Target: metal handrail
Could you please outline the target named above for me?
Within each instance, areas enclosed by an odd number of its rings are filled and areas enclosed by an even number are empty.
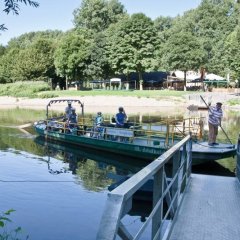
[[[192,144],[190,136],[186,136],[183,140],[178,143],[147,166],[108,194],[107,201],[103,214],[97,236],[97,240],[114,240],[118,234],[123,239],[139,239],[150,223],[152,221],[152,234],[151,239],[164,239],[169,234],[183,195],[183,191],[186,187],[190,179],[192,155],[191,154]],[[146,222],[141,227],[136,235],[133,237],[123,224],[121,220],[132,207],[132,199],[135,192],[141,188],[146,182],[153,178],[153,209]],[[169,183],[166,179],[165,166],[170,163],[172,164],[172,177]],[[163,215],[163,202],[164,198],[168,203],[167,215]],[[163,228],[163,223],[168,225]]]
[[[237,146],[237,160],[236,171],[236,175],[239,181],[240,181],[240,133],[239,136]]]

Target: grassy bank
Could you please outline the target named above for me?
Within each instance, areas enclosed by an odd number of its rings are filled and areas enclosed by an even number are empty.
[[[31,81],[27,82],[20,82],[5,84],[0,84],[0,96],[4,96],[21,97],[37,98],[39,93],[40,92],[44,93],[45,91],[49,91],[50,89],[49,85],[47,83],[43,82],[36,82]]]
[[[136,90],[128,90],[130,91],[122,90],[95,90],[81,91],[71,90],[51,91],[49,85],[43,82],[15,82],[17,83],[5,84],[0,84],[0,96],[24,97],[33,98],[46,98],[59,97],[82,96],[126,96],[142,98],[141,97],[160,99],[165,99],[168,97],[183,97],[187,94],[194,93],[192,92],[175,91],[163,90],[142,90],[144,91]]]

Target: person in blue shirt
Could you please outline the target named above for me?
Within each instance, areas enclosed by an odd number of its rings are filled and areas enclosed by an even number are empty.
[[[119,112],[117,113],[115,118],[116,122],[116,127],[123,128],[125,123],[127,119],[127,116],[125,112],[123,107],[119,107]]]

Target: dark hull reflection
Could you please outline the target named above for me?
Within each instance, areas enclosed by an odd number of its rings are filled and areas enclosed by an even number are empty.
[[[77,162],[86,159],[90,159],[95,161],[113,166],[120,169],[125,169],[133,173],[137,172],[147,165],[142,162],[135,159],[129,158],[125,156],[119,156],[113,153],[107,153],[103,151],[88,149],[83,147],[75,146],[70,146],[67,144],[47,140],[47,142],[44,137],[39,136],[35,138],[35,142],[45,147],[46,154],[51,157],[60,158],[64,161],[69,163],[69,167],[72,172],[75,173],[75,167]]]

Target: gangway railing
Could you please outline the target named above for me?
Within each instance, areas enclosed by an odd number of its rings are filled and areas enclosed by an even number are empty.
[[[236,171],[236,175],[239,181],[240,181],[240,133],[239,136],[237,146],[237,160]]]
[[[117,236],[124,240],[140,239],[141,236],[150,230],[152,235],[147,239],[165,239],[170,234],[175,217],[181,203],[184,191],[189,182],[190,178],[192,161],[192,156],[191,151],[192,147],[192,143],[190,135],[182,140],[147,166],[120,185],[108,194],[107,200],[97,235],[97,240],[111,240],[116,239]],[[153,180],[152,210],[146,221],[145,221],[137,232],[133,233],[123,224],[123,217],[131,210],[133,203],[133,196],[148,180]],[[170,168],[171,169],[170,173],[166,170]]]

